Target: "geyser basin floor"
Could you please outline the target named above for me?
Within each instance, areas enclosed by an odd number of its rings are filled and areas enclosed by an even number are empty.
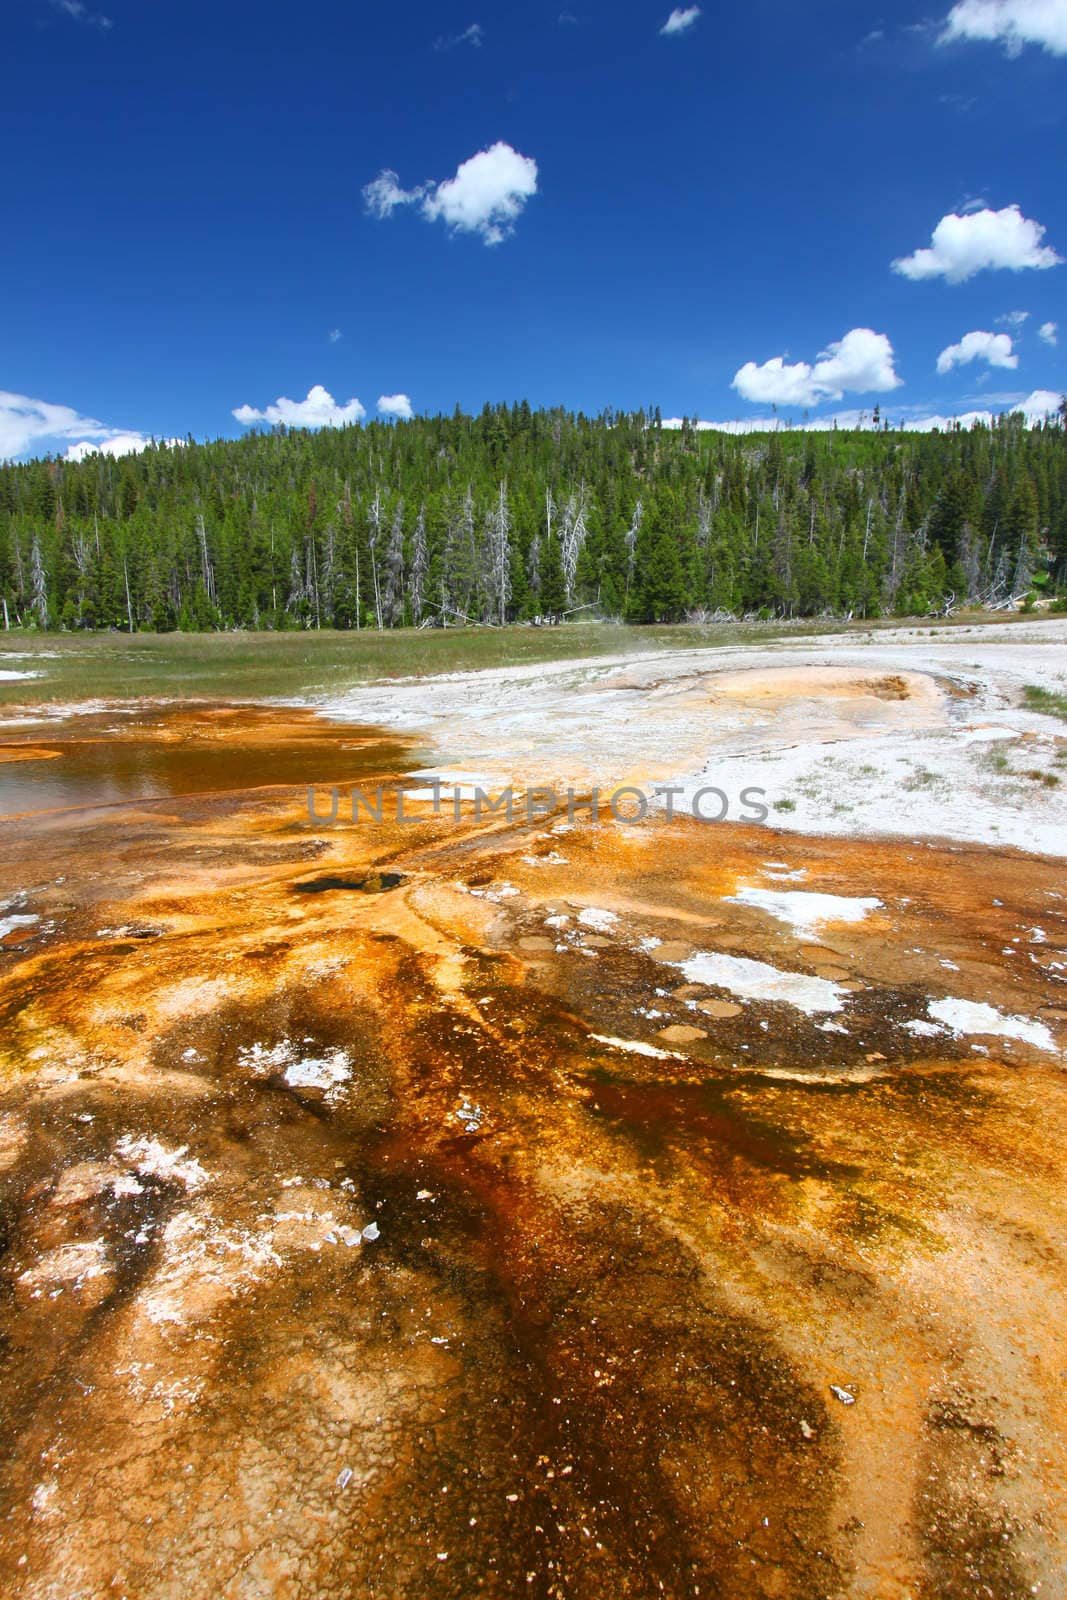
[[[746,820],[739,799],[750,785],[764,789],[777,825],[804,834],[948,838],[1062,855],[1067,828],[1067,726],[1026,708],[1025,690],[1067,693],[1067,618],[938,630],[908,627],[831,637],[507,668],[390,685],[365,685],[317,700],[331,714],[416,732],[447,771],[483,774],[497,784],[573,782],[581,787],[665,783],[681,786],[680,810],[705,786],[715,785],[731,798],[730,820]]]
[[[183,798],[5,823],[0,900],[18,920],[0,950],[0,1204],[4,1235],[0,1591],[23,1600],[96,1597],[562,1596],[1011,1597],[1064,1591],[1064,1404],[1067,872],[1052,860],[963,848],[805,838],[687,821],[595,830],[437,822],[410,828],[313,826],[297,789]],[[685,979],[710,954],[820,981],[841,1003],[827,1012]],[[738,892],[786,881],[810,893],[880,902],[858,920],[797,929]],[[1021,1038],[952,1031],[930,1008],[980,1022],[964,1002],[1041,1025]],[[402,764],[396,746],[364,753],[363,781]],[[379,883],[380,892],[294,893],[300,882]],[[237,744],[259,715],[231,718]]]

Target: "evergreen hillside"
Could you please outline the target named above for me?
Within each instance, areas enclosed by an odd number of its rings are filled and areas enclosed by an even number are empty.
[[[1067,435],[1062,420],[1031,431],[1017,415],[993,427],[924,435],[883,431],[732,435],[662,427],[657,415],[607,413],[595,419],[558,410],[534,412],[525,404],[388,425],[376,422],[341,430],[264,432],[212,443],[156,447],[117,460],[98,454],[76,463],[53,459],[0,467],[0,593],[6,625],[55,629],[384,628],[466,620],[496,623],[594,608],[602,616],[652,623],[719,614],[781,616],[921,614],[959,602],[998,604],[1067,579]]]

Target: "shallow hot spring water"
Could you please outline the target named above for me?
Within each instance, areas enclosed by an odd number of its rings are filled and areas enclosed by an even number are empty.
[[[398,783],[422,757],[376,731],[258,707],[152,707],[7,727],[0,746],[0,1499],[0,1592],[14,1597],[541,1596],[1011,1597],[1065,1592],[1063,1330],[1067,877],[1060,863],[1007,852],[819,839],[685,820],[599,828],[417,813],[416,825],[310,821],[306,785]]]
[[[58,722],[35,718],[18,727],[0,728],[0,817],[50,810],[77,809],[202,794],[224,794],[271,787],[297,788],[308,783],[357,781],[398,759],[401,746],[378,731],[354,725],[330,729],[317,719],[289,711],[207,704],[192,709],[171,704],[145,708],[125,707],[71,715]]]

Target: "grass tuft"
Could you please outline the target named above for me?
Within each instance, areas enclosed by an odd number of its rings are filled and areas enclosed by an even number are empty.
[[[1067,720],[1067,694],[1035,686],[1026,686],[1023,691],[1024,703],[1027,709],[1047,715]]]

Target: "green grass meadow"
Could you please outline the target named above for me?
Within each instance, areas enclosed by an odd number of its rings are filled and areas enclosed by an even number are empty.
[[[232,700],[288,698],[338,692],[368,682],[608,655],[640,655],[663,651],[766,644],[782,640],[832,634],[851,637],[901,625],[900,621],[848,624],[821,620],[807,623],[720,623],[631,627],[617,624],[575,623],[552,627],[473,627],[439,630],[170,633],[43,633],[13,630],[0,634],[0,671],[33,672],[38,676],[0,681],[0,705],[13,706],[104,699],[127,700],[145,697]],[[930,632],[980,618],[965,613],[946,623],[921,622]]]

